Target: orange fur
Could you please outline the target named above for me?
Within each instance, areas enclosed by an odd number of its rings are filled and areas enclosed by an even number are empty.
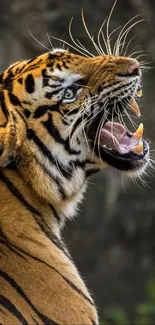
[[[83,162],[101,169],[108,164],[94,154],[93,158],[84,141],[84,134],[80,139],[83,153],[76,154],[78,146],[76,136],[66,142],[69,136],[68,127],[64,124],[62,115],[67,114],[66,110],[70,111],[79,105],[78,110],[82,109],[80,105],[84,102],[91,88],[92,96],[96,94],[97,89],[103,84],[112,86],[118,73],[126,72],[133,59],[123,57],[105,56],[87,58],[66,52],[45,53],[32,61],[22,61],[8,68],[1,76],[0,97],[1,108],[0,113],[0,147],[2,151],[0,158],[0,228],[1,232],[0,239],[0,290],[3,297],[0,309],[0,323],[4,325],[9,324],[73,324],[98,324],[98,319],[95,305],[68,252],[61,238],[60,231],[66,219],[71,217],[77,203],[81,200],[86,187],[85,172]],[[86,79],[86,84],[73,103],[61,103],[57,109],[58,100],[55,96],[44,95],[55,90],[61,78],[66,81],[78,75]],[[123,86],[124,81],[120,81],[119,87]],[[52,129],[48,129],[52,120]],[[46,80],[51,84],[46,85]],[[79,160],[77,165],[77,156]]]

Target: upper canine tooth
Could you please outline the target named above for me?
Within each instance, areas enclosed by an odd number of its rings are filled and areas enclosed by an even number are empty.
[[[142,90],[138,90],[136,94],[139,98],[140,97],[142,96]]]
[[[134,98],[131,98],[130,103],[130,105],[131,109],[135,112],[138,117],[140,117],[141,114],[140,111],[139,107],[136,102]]]
[[[143,134],[143,123],[140,123],[139,127],[138,128],[134,134],[133,133],[133,137],[137,139],[138,140],[140,140],[142,138]]]
[[[140,154],[143,152],[143,143],[141,140],[138,145],[130,149],[132,151],[139,155]]]

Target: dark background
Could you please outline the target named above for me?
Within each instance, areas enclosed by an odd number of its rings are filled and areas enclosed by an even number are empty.
[[[146,185],[142,184],[140,180],[136,182],[111,169],[107,169],[89,181],[86,197],[80,209],[78,218],[72,222],[68,222],[63,235],[66,239],[70,251],[89,288],[92,292],[102,318],[107,308],[116,307],[125,308],[131,320],[138,305],[146,300],[146,285],[150,275],[154,272],[155,260],[155,184],[154,169],[145,177]],[[45,47],[51,48],[47,35],[69,40],[68,27],[71,17],[74,16],[72,31],[75,38],[79,39],[87,48],[97,55],[84,29],[81,19],[81,8],[83,8],[85,16],[91,35],[97,35],[98,30],[104,19],[108,15],[113,4],[113,0],[70,0],[64,1],[56,0],[0,0],[0,67],[1,71],[11,63],[21,59],[28,59],[42,53],[47,50],[38,43],[43,43]],[[151,140],[152,158],[155,146],[155,73],[154,69],[155,57],[155,0],[118,0],[110,24],[110,29],[112,30],[125,23],[135,15],[142,14],[144,21],[134,27],[130,34],[130,38],[138,34],[131,45],[131,49],[137,46],[136,50],[144,50],[147,56],[140,58],[146,60],[151,68],[143,74],[143,96],[139,102],[141,108],[142,116],[138,123],[143,122],[145,129],[144,137]],[[62,42],[51,39],[54,47],[62,47]],[[34,40],[30,33],[39,41]]]

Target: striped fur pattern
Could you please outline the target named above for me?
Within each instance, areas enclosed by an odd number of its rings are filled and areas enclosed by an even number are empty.
[[[104,105],[110,97],[111,92],[118,93],[122,96],[134,87],[135,79],[128,81],[120,81],[115,78],[117,74],[126,71],[130,63],[130,59],[125,57],[103,56],[88,58],[60,50],[47,53],[31,60],[18,62],[9,67],[0,77],[0,212],[0,324],[25,324],[67,324],[98,324],[98,318],[95,305],[68,252],[61,238],[60,231],[66,220],[74,216],[77,204],[81,201],[86,188],[87,177],[107,165],[93,150],[85,133],[84,125],[89,125],[89,120],[93,119],[98,111],[103,111]]]

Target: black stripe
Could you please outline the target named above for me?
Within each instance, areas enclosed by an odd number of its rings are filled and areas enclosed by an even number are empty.
[[[23,259],[27,259],[11,247],[11,244],[7,241],[5,240],[7,239],[0,239],[0,243],[7,247],[8,249]],[[1,236],[1,231],[0,234]]]
[[[94,168],[86,170],[86,177],[89,177],[95,174],[100,170],[96,168],[92,169]]]
[[[40,325],[33,316],[32,317],[32,318],[36,325]]]
[[[8,74],[6,78],[4,79],[3,84],[4,82],[4,87],[5,89],[10,91],[11,93],[13,90],[13,79],[14,75],[11,70],[9,71],[8,69],[7,73],[8,71]]]
[[[69,68],[65,61],[62,61],[62,64],[65,69],[69,69]]]
[[[67,116],[73,115],[78,113],[79,112],[79,108],[74,109],[74,108],[70,110],[64,109],[62,110],[64,114],[67,114]]]
[[[34,118],[39,118],[45,114],[49,111],[59,111],[59,105],[50,105],[52,106],[48,105],[40,105],[42,106],[38,106],[36,109],[34,113]]]
[[[118,81],[114,82],[113,80],[109,80],[113,82],[111,83],[108,83],[107,80],[104,84],[104,81],[101,86],[100,84],[97,90],[98,93],[102,92],[103,90],[116,85],[121,83],[119,82],[121,81]]]
[[[31,114],[31,113],[28,109],[24,108],[26,109],[23,109],[23,113],[27,119],[28,118],[29,118]]]
[[[36,57],[33,58],[27,61],[27,64],[29,64],[36,60]]]
[[[23,253],[32,258],[33,259],[37,260],[37,261],[42,263],[47,266],[51,269],[55,271],[60,277],[62,277],[67,284],[81,296],[93,306],[94,306],[94,304],[92,300],[83,293],[83,291],[82,291],[77,287],[76,286],[76,285],[67,278],[54,267],[45,262],[34,256],[28,253],[23,251]],[[4,277],[5,277],[5,275],[3,276],[4,273],[1,269],[0,271],[0,275]]]
[[[60,58],[64,56],[64,53],[63,52],[59,53],[61,52],[57,53],[48,53],[48,57],[49,61],[52,60],[52,61],[56,59]],[[52,64],[53,66],[53,61]]]
[[[54,216],[58,222],[59,224],[61,220],[61,219],[59,215],[57,213],[55,209],[51,203],[50,205],[49,205],[51,209],[53,214],[54,214]]]
[[[42,61],[42,59],[40,59],[40,60],[35,63],[36,64],[28,65],[28,64],[27,62],[25,66],[26,68],[24,71],[24,73],[29,71],[32,70],[39,68],[40,68],[40,64]]]
[[[80,289],[76,287],[74,283],[73,283],[63,275],[56,269],[52,266],[46,262],[35,256],[30,254],[27,252],[26,252],[20,248],[13,244],[11,244],[14,248],[18,249],[18,251],[22,252],[22,253],[31,258],[45,265],[56,272],[58,274],[67,282],[69,286],[79,294],[92,305],[94,306],[93,300],[92,302]],[[5,238],[7,240],[6,236],[3,233],[3,238]],[[71,260],[70,257],[69,259]]]
[[[56,89],[54,90],[49,94],[54,95],[56,94],[59,93],[59,91],[63,89],[63,87],[59,87],[59,89]]]
[[[58,187],[58,191],[61,193],[59,193],[62,199],[65,200],[67,198],[63,188],[61,184],[62,182],[62,181],[48,170],[46,166],[41,163],[35,155],[33,155],[33,159],[34,158],[36,163],[40,165],[41,169],[51,178],[52,178],[53,181],[56,182],[56,183]]]
[[[21,103],[17,96],[16,96],[10,92],[8,92],[8,94],[11,104],[13,104],[15,106],[21,106]]]
[[[55,161],[54,157],[52,156],[51,152],[39,138],[38,138],[33,129],[28,129],[27,135],[29,139],[34,141],[34,142],[42,153],[45,156],[49,159],[51,163],[55,165],[61,172],[64,177],[70,179],[72,175],[71,176],[72,169],[69,168],[68,167],[66,171],[66,167],[61,163],[60,165],[59,161]]]
[[[2,93],[0,96],[0,105],[3,112],[6,117],[7,121],[8,119],[8,112],[5,102],[4,94]]]
[[[28,323],[21,313],[11,301],[7,298],[2,295],[0,295],[0,301],[1,305],[17,318],[23,325],[29,325]]]
[[[61,89],[62,91],[63,87],[60,87],[60,88],[51,92],[47,92],[46,91],[45,96],[47,99],[51,99],[53,95],[58,94]]]
[[[57,69],[61,71],[62,70],[62,66],[58,63],[57,62],[56,67]]]
[[[50,86],[49,85],[49,81],[50,77],[47,73],[47,71],[45,67],[43,70],[42,68],[42,74],[43,80],[42,78],[43,86],[44,87]]]
[[[70,122],[67,122],[64,118],[62,121],[63,124],[69,126],[70,124]]]
[[[34,113],[34,118],[39,118],[43,116],[45,114],[46,114],[49,109],[49,106],[47,105],[40,105],[42,106],[38,106]]]
[[[23,78],[21,77],[18,79],[17,80],[21,85],[23,82]]]
[[[2,87],[3,83],[4,71],[1,75],[0,73],[0,83]]]
[[[55,141],[63,145],[64,145],[65,148],[68,153],[72,155],[79,155],[81,152],[81,150],[78,150],[78,151],[71,148],[70,147],[70,139],[68,138],[65,140],[62,138],[56,126],[54,125],[52,117],[52,114],[48,114],[48,118],[47,121],[42,122],[43,125],[51,136],[53,137]]]
[[[50,114],[48,114],[48,118],[47,121],[42,122],[43,125],[51,136],[53,137],[55,141],[64,145],[65,143],[64,139],[61,138],[63,137],[61,137],[59,132],[57,128],[54,124],[53,122],[52,115]]]
[[[27,62],[25,63],[20,63],[22,64],[21,68],[19,64],[19,67],[17,69],[18,71],[17,72],[19,75],[22,71],[23,73],[24,68],[27,66]]]
[[[30,106],[32,106],[32,103],[29,101],[23,100],[22,103],[23,104]]]
[[[114,96],[116,91],[117,93],[119,90],[123,90],[124,92],[124,86],[121,86],[116,88],[115,88],[109,91],[106,91],[108,92],[104,94],[104,97],[108,97],[111,93],[112,92]],[[132,85],[132,82],[129,82],[129,83],[125,85],[125,87],[130,87],[128,86]],[[104,90],[104,86],[101,92],[101,94],[103,90]],[[105,87],[108,88],[108,87],[109,86]]]
[[[20,286],[16,283],[17,282],[6,273],[1,270],[0,271],[0,276],[4,278],[17,292],[27,303],[37,315],[44,323],[50,325],[54,325],[59,324],[50,319],[46,316],[41,313],[40,312],[32,303]],[[30,325],[26,322],[25,323],[21,323],[25,325]],[[12,308],[11,310],[8,308],[9,311],[12,312]],[[22,321],[22,317],[21,320],[18,316],[18,318],[19,319]],[[14,305],[12,306],[16,308]],[[16,317],[17,317],[17,316],[15,313]],[[20,315],[22,316],[21,313]]]
[[[8,189],[20,202],[28,211],[30,211],[36,222],[42,231],[51,242],[66,255],[67,254],[66,251],[57,237],[52,233],[51,229],[45,222],[39,210],[38,210],[28,203],[21,194],[11,181],[0,171],[0,179],[4,182]],[[36,218],[35,215],[39,216],[41,218]],[[45,228],[46,225],[46,230]]]
[[[32,74],[28,74],[25,80],[25,85],[27,93],[31,94],[32,93],[35,91],[35,83],[34,78]]]
[[[53,85],[47,85],[52,89],[56,89],[56,88],[60,87],[60,83],[59,85],[55,84],[51,84]],[[59,79],[59,81],[60,81],[60,80]],[[61,88],[61,89],[62,89],[63,88]],[[60,89],[60,88],[59,88],[59,89]]]
[[[27,124],[25,118],[26,117],[22,115],[24,114],[23,110],[19,111],[19,110],[17,107],[16,109],[21,118],[24,123],[26,129],[27,131]]]
[[[8,71],[14,70],[15,67],[19,65],[19,61],[17,61],[17,62],[11,65],[8,69]]]
[[[72,130],[70,134],[70,139],[74,133],[76,129],[83,120],[84,119],[84,115],[83,115],[77,119],[72,128]]]
[[[32,213],[37,215],[40,216],[41,216],[41,215],[40,211],[39,211],[27,202],[18,190],[10,180],[0,171],[0,178],[5,184],[11,192],[25,207],[27,209]]]

